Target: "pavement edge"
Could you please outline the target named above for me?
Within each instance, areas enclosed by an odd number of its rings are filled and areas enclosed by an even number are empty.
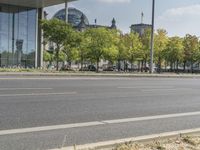
[[[52,149],[49,150],[86,150],[93,149],[97,150],[104,149],[111,149],[118,144],[120,144],[132,141],[133,142],[147,142],[158,139],[174,138],[179,137],[186,135],[191,135],[200,134],[200,128],[198,128],[194,129],[182,130],[170,132],[164,132],[164,133],[148,135],[135,137],[130,138],[120,139],[108,141],[100,142],[96,143],[92,143],[81,145],[76,145],[67,147]]]

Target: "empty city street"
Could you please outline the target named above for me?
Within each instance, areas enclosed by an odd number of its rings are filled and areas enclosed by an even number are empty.
[[[96,77],[57,77],[31,76],[27,77],[1,76],[0,79],[0,150],[22,150],[51,149],[68,146],[75,144],[85,144],[103,141],[113,140],[161,133],[182,130],[200,128],[200,78],[158,78],[152,77],[148,78]]]

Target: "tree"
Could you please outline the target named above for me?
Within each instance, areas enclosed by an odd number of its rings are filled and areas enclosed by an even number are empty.
[[[120,31],[119,31],[115,29],[111,29],[113,30],[109,30],[109,35],[108,35],[110,39],[110,45],[106,50],[105,48],[104,59],[107,60],[112,64],[117,60],[118,52],[119,52],[118,47],[119,49],[118,45],[120,41]]]
[[[125,61],[124,62],[128,59],[128,54],[127,53],[128,49],[126,45],[126,36],[122,34],[120,34],[118,45],[117,62],[118,60],[118,71],[121,71],[121,61]]]
[[[143,49],[143,56],[142,67],[144,64],[145,72],[147,72],[147,63],[149,60],[150,52],[150,48],[151,44],[150,46],[151,34],[151,29],[149,28],[145,30],[143,35],[141,37],[142,44],[143,46],[142,51]],[[143,72],[143,69],[142,70]]]
[[[187,61],[188,62],[190,62],[191,66],[191,72],[193,72],[193,63],[198,60],[199,54],[200,53],[199,50],[199,41],[197,36],[188,34],[184,37],[183,43],[184,47],[184,72],[185,70]]]
[[[174,37],[169,38],[169,43],[168,41],[167,47],[164,52],[164,56],[167,61],[170,62],[171,70],[172,72],[173,64],[175,69],[175,65],[176,63],[176,68],[178,72],[178,66],[181,61],[183,61],[183,40],[179,37],[176,36]]]
[[[158,66],[158,71],[160,74],[161,70],[161,65],[163,58],[163,53],[167,46],[168,40],[167,34],[166,30],[162,29],[158,29],[156,34],[155,35],[154,47],[155,53],[155,60]]]
[[[57,72],[59,68],[59,54],[64,45],[65,41],[71,38],[71,33],[73,30],[72,26],[63,21],[57,19],[53,19],[51,20],[42,20],[41,22],[41,26],[43,30],[43,35],[45,39],[45,41],[53,42],[55,45],[56,46],[55,51],[56,67]]]
[[[111,49],[113,45],[113,40],[112,35],[110,30],[105,28],[93,28],[86,30],[86,34],[85,32],[86,37],[88,40],[88,47],[87,45],[89,52],[88,50],[88,55],[91,61],[95,61],[96,62],[97,72],[99,71],[99,64],[100,60],[105,58],[106,54],[107,51],[108,53],[108,49]]]
[[[127,50],[128,59],[131,64],[131,70],[133,70],[133,64],[136,60],[140,58],[142,54],[141,55],[142,44],[139,37],[139,34],[135,33],[131,33],[129,34],[128,34],[125,36],[127,49],[128,51]]]
[[[79,38],[78,42],[79,44],[77,48],[79,49],[77,49],[78,51],[78,57],[79,61],[81,64],[81,71],[83,68],[83,63],[87,60],[88,56],[89,49],[88,47],[90,40],[91,39],[87,37],[86,32],[79,32],[79,36],[78,40]]]
[[[68,31],[68,35],[65,39],[64,43],[64,47],[63,50],[67,57],[67,61],[70,68],[71,68],[71,62],[73,61],[77,61],[78,59],[78,49],[81,43],[81,41],[80,32],[79,32],[75,30],[72,29]]]

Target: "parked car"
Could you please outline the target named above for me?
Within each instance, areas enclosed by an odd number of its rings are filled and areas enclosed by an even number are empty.
[[[90,65],[86,67],[84,67],[78,71],[96,71],[97,70],[95,66],[94,65]]]

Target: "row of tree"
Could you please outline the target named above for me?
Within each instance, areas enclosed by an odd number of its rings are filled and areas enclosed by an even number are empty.
[[[138,33],[122,34],[120,31],[103,28],[89,28],[82,32],[78,32],[70,25],[62,21],[55,19],[50,20],[42,20],[41,25],[43,30],[45,41],[50,41],[54,43],[54,53],[52,54],[45,51],[44,56],[44,61],[55,61],[58,70],[59,62],[67,61],[70,67],[72,60],[80,63],[82,69],[84,62],[88,62],[95,63],[98,72],[100,59],[107,60],[111,63],[118,63],[118,69],[121,70],[121,63],[127,64],[130,63],[131,65],[131,70],[134,70],[134,64],[137,63],[138,67],[137,66],[138,71],[147,71],[148,67],[150,52],[150,38],[151,33],[150,29],[145,30],[144,35],[143,33],[140,37]],[[194,63],[199,62],[200,58],[200,44],[199,40],[197,36],[188,34],[183,38],[177,36],[173,37],[168,37],[167,33],[164,29],[160,29],[155,33],[154,48],[154,62],[158,69],[159,73],[163,67],[167,68],[167,66],[170,66],[171,70],[178,70],[181,65],[183,66],[183,70],[185,70],[189,63],[191,67],[191,72],[193,69]]]

